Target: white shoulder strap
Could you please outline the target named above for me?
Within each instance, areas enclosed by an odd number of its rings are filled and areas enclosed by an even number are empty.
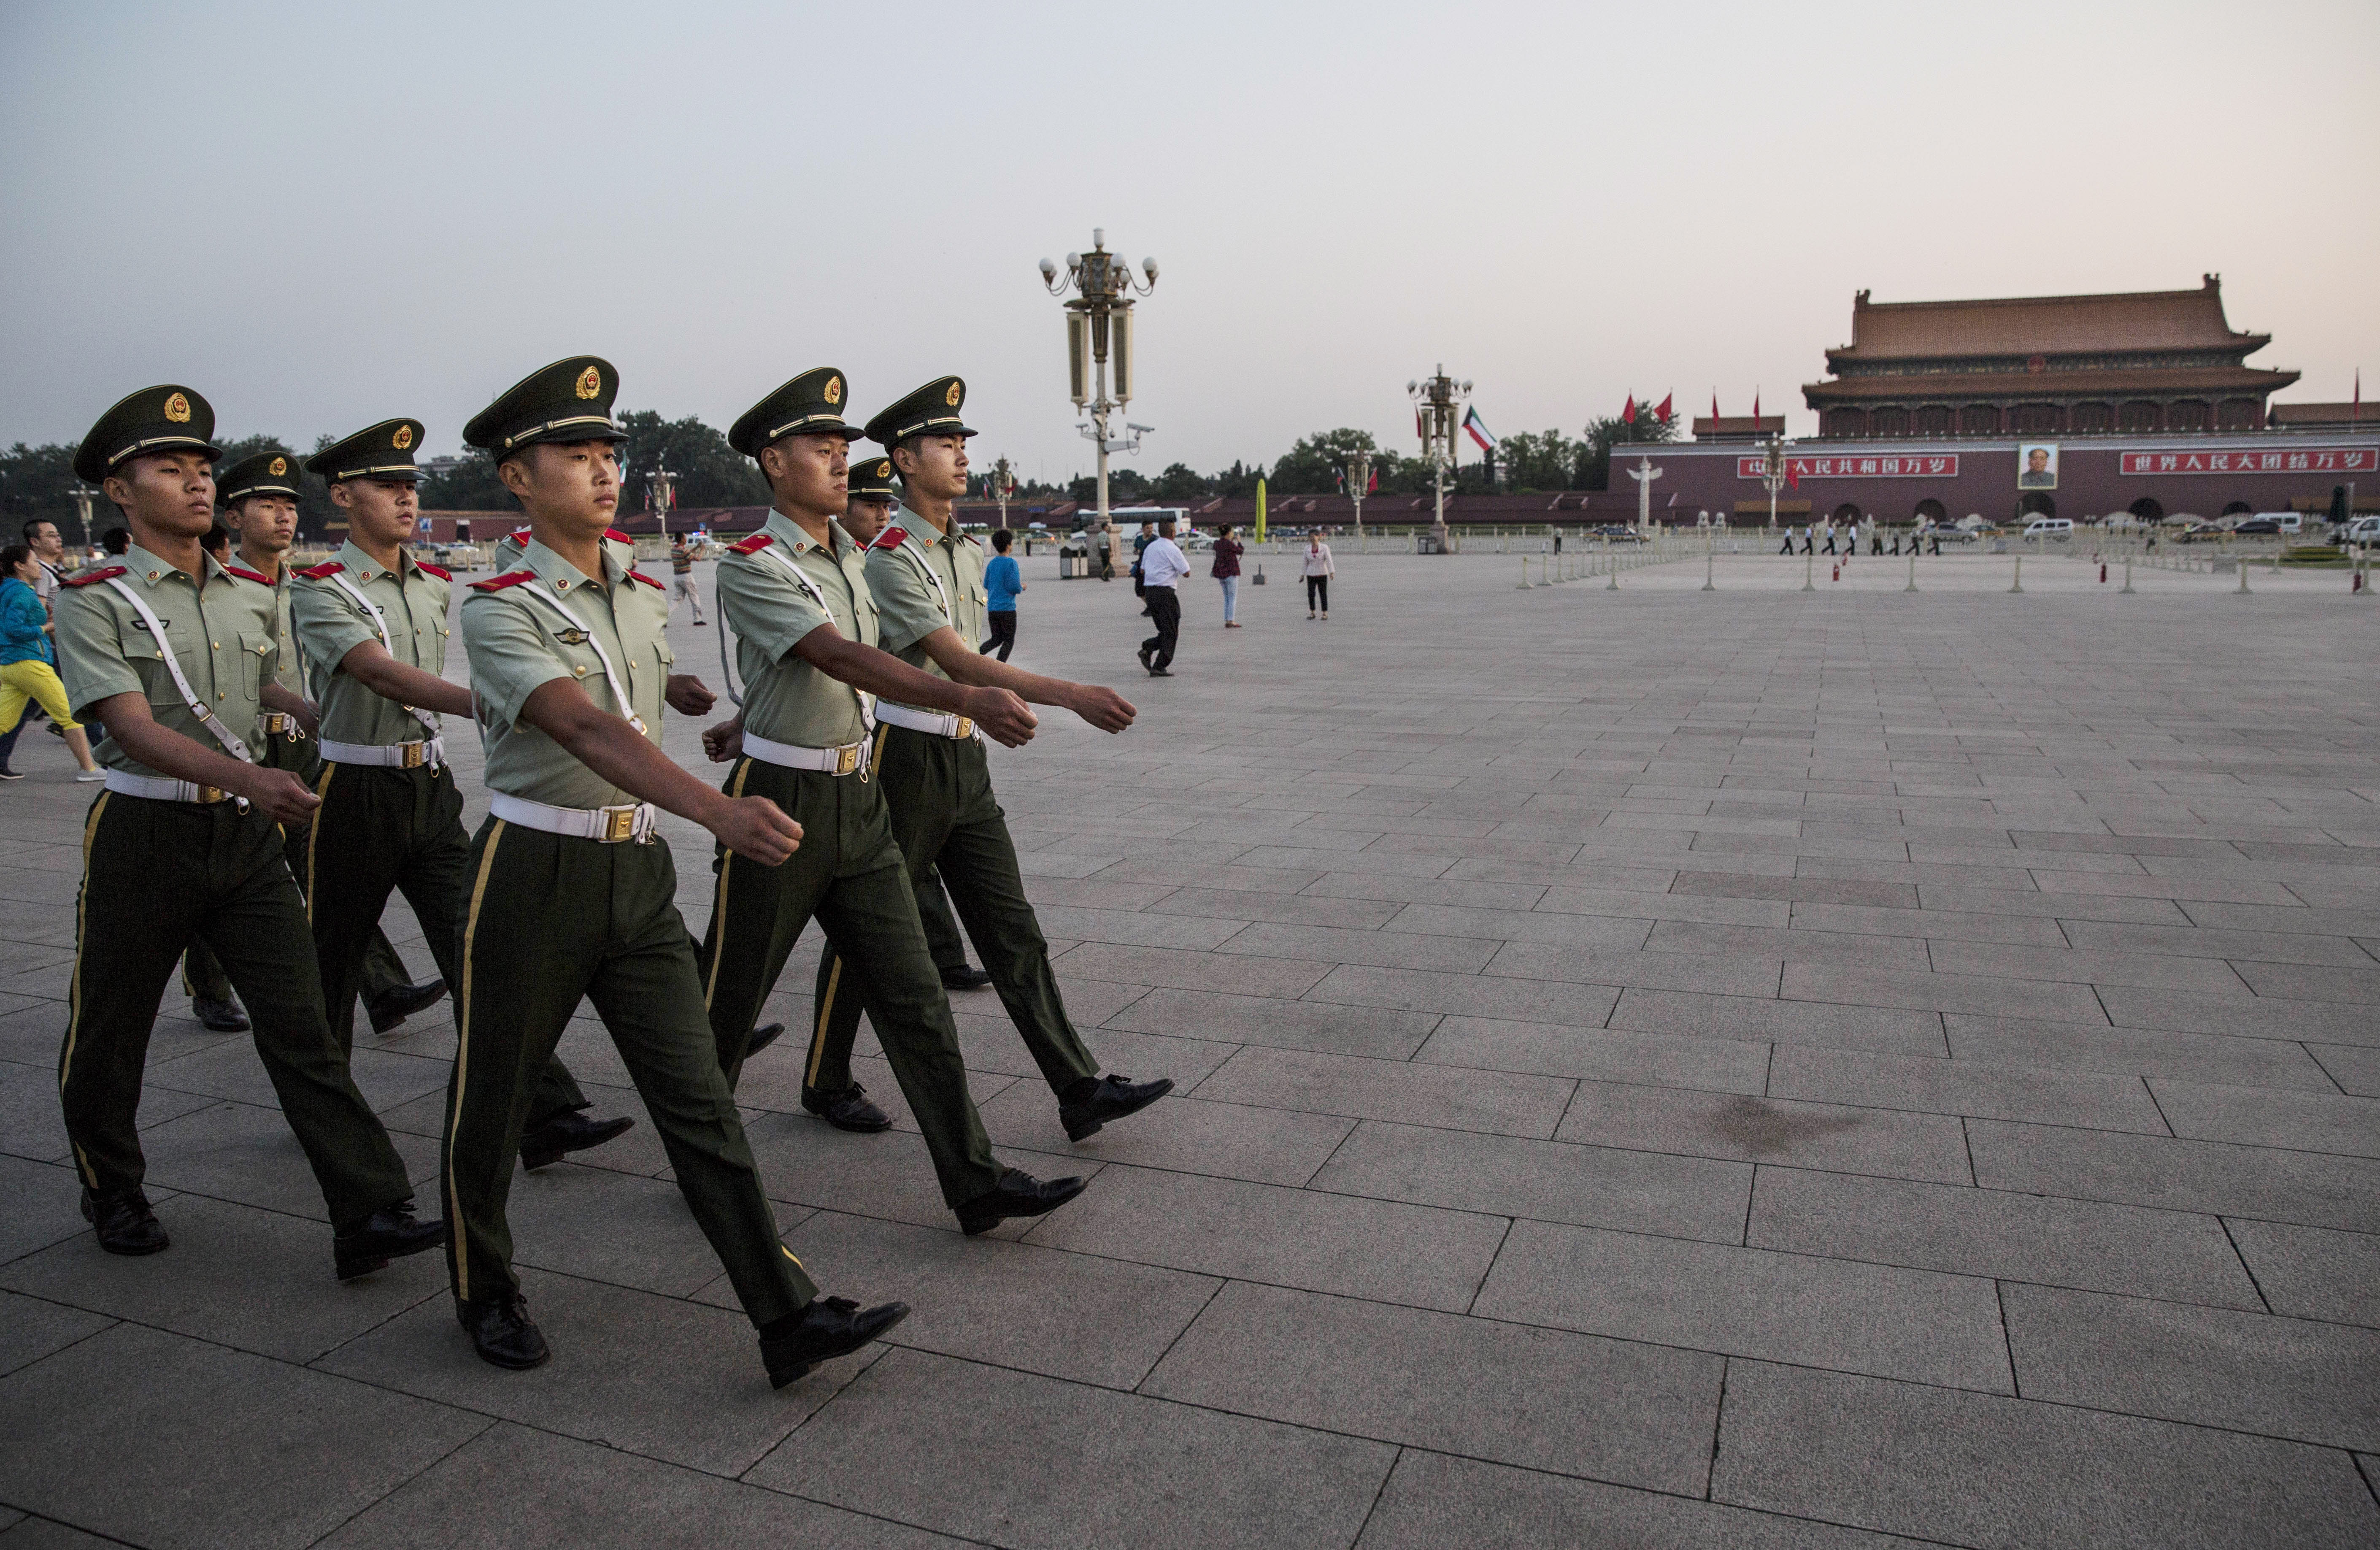
[[[123,595],[138,612],[156,641],[175,684],[188,707],[230,755],[244,762],[253,762],[248,746],[220,722],[191,688],[160,619],[134,590],[119,578],[107,578],[107,584]]]
[[[621,714],[640,735],[649,735],[648,727],[635,709],[634,703],[601,643],[585,623],[570,613],[554,595],[538,582],[521,583],[522,592],[543,602],[568,622],[569,627],[584,633],[590,648],[596,653]]]
[[[830,620],[832,616],[831,607],[820,587],[774,543],[756,551],[760,555],[771,558],[800,585]],[[874,710],[876,696],[855,687],[854,691],[858,699],[867,733],[872,738],[876,723]],[[723,606],[721,611],[723,629],[725,616]]]
[[[327,578],[359,604],[375,624],[385,650],[394,657],[393,641],[382,611],[358,587],[334,571]],[[416,706],[405,705],[405,709],[412,715],[434,737],[441,735],[443,725],[437,716]]]
[[[948,593],[931,567],[915,535],[904,527],[900,530],[903,535],[895,552],[902,554],[916,567],[933,590],[947,623],[956,623]]]

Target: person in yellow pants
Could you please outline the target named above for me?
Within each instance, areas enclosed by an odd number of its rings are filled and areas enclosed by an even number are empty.
[[[71,716],[65,690],[55,669],[48,615],[39,596],[40,565],[29,545],[13,544],[0,550],[0,727],[8,729],[0,745],[0,780],[19,778],[7,761],[30,704],[38,704],[62,733],[81,771],[77,779],[96,782],[103,777],[91,755],[87,734]]]

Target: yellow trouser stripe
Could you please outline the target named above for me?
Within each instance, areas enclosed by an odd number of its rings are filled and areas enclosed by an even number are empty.
[[[715,992],[716,982],[725,952],[725,921],[730,873],[735,857],[731,850],[722,857],[714,903],[714,916],[710,937],[710,961],[705,985],[705,1009],[709,1012]],[[754,761],[746,757],[739,763],[726,792],[732,798],[741,798],[747,777]]]
[[[880,724],[874,749],[870,755],[869,773],[871,779],[880,771],[881,760],[889,736],[890,723]]]
[[[839,953],[830,943],[829,951],[832,958],[824,993],[820,998],[805,1080],[806,1086],[814,1087],[823,1057],[825,1041],[834,1002],[838,990],[843,961]]]
[[[78,1040],[82,1002],[81,977],[85,942],[85,914],[91,884],[90,860],[96,829],[114,792],[103,792],[86,824],[82,850],[85,871],[83,884],[78,897],[77,921],[77,951],[70,983],[70,1008],[69,1026],[60,1062],[59,1084],[62,1102]],[[97,1189],[98,1179],[79,1144],[73,1147],[79,1172],[87,1187]]]
[[[468,1255],[456,1177],[454,1151],[465,1098],[473,991],[473,955],[477,925],[487,884],[505,822],[495,820],[469,899],[462,947],[461,982],[456,1009],[458,1043],[455,1064],[455,1092],[446,1128],[446,1172],[449,1185],[448,1238],[456,1274],[456,1296],[468,1300]]]
[[[323,807],[319,804],[310,818],[310,828],[307,850],[307,876],[304,892],[308,924],[311,926],[316,888],[316,848]],[[325,762],[315,789],[317,798],[326,799],[327,787],[333,777],[335,766]]]

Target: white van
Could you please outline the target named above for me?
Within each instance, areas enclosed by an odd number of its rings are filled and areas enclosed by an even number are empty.
[[[2380,516],[2359,517],[2344,528],[2342,535],[2346,542],[2363,544],[2380,543]]]
[[[2028,521],[2022,535],[2025,539],[2071,539],[2075,525],[2071,519],[2042,517],[2036,517]]]

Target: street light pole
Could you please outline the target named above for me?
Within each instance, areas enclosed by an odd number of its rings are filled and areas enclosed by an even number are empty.
[[[1408,382],[1408,395],[1415,404],[1417,425],[1423,441],[1425,459],[1431,465],[1435,495],[1433,534],[1442,553],[1447,532],[1444,506],[1446,475],[1454,459],[1454,440],[1463,402],[1474,386],[1470,381],[1456,382],[1446,374],[1441,362],[1432,378]]]
[[[1142,260],[1146,284],[1135,279],[1129,265],[1104,249],[1104,228],[1095,228],[1092,251],[1068,253],[1062,280],[1057,265],[1045,257],[1038,265],[1046,286],[1052,295],[1063,295],[1071,288],[1079,294],[1066,301],[1071,397],[1078,411],[1087,409],[1093,424],[1085,433],[1097,443],[1097,526],[1105,553],[1104,574],[1112,576],[1117,557],[1116,535],[1110,518],[1109,456],[1111,450],[1137,450],[1137,437],[1120,443],[1110,439],[1110,414],[1126,406],[1132,395],[1133,293],[1148,296],[1158,280],[1159,267],[1153,257]],[[1110,396],[1109,366],[1112,356],[1115,395]]]
[[[677,475],[658,464],[653,473],[649,476],[648,492],[648,506],[656,515],[662,538],[666,541],[668,534],[668,517],[674,506],[674,491]]]
[[[1345,472],[1350,497],[1353,504],[1354,533],[1360,546],[1363,537],[1362,508],[1371,474],[1371,458],[1369,453],[1359,450],[1351,456]]]
[[[1768,529],[1773,535],[1777,526],[1777,504],[1779,494],[1787,482],[1781,434],[1773,432],[1768,439],[1763,469],[1762,482],[1769,496]]]

